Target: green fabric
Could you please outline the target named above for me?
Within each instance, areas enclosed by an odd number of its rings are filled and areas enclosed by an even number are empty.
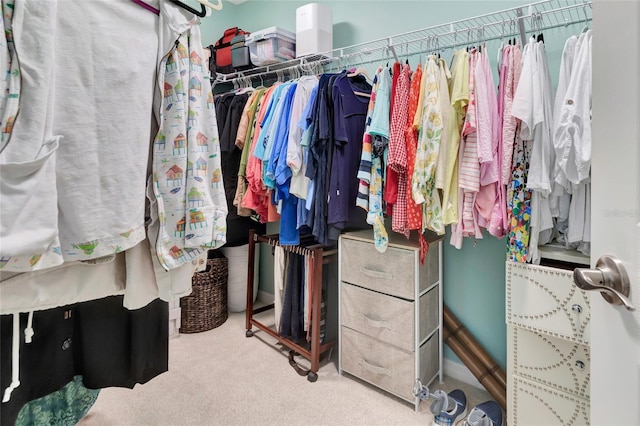
[[[81,376],[76,376],[73,380],[59,390],[53,393],[32,401],[23,406],[18,415],[15,424],[16,426],[39,425],[76,425],[82,417],[84,417],[95,402],[99,394],[99,390],[91,390],[84,387]]]
[[[255,129],[254,121],[257,110],[266,91],[266,89],[257,89],[257,94],[253,100],[248,111],[249,113],[249,128],[246,135],[242,152],[238,175],[242,177],[246,177],[246,169]]]

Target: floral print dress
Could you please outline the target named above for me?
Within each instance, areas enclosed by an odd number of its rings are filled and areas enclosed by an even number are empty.
[[[436,57],[430,56],[425,69],[426,77],[426,83],[424,99],[422,107],[422,125],[420,130],[414,170],[412,180],[412,191],[413,199],[422,206],[423,219],[422,230],[429,229],[440,235],[444,234],[445,230],[442,220],[442,212],[440,196],[436,187],[436,169],[441,136],[443,127],[439,95],[439,68]]]

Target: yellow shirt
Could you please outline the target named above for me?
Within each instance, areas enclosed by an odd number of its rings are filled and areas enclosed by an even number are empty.
[[[439,71],[439,85],[438,89],[439,93],[441,115],[443,124],[436,171],[436,188],[440,189],[444,189],[445,174],[447,162],[450,155],[448,149],[450,141],[450,123],[452,114],[452,110],[449,89],[449,82],[451,75],[447,62],[442,58],[438,59]]]
[[[446,165],[443,187],[443,215],[442,219],[444,224],[458,223],[458,154],[461,132],[464,119],[469,98],[469,67],[468,52],[465,50],[460,50],[454,53],[451,70],[450,91],[451,105],[448,136],[449,140],[447,144]]]

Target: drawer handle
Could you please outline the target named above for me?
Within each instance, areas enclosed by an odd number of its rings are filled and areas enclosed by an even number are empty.
[[[364,368],[376,374],[391,376],[389,369],[370,363],[364,359],[360,359],[359,361],[359,365]]]
[[[391,273],[383,272],[372,270],[362,266],[359,267],[360,272],[368,276],[373,278],[391,280],[393,276]]]
[[[575,362],[575,366],[579,371],[583,371],[585,368],[585,363],[579,360]]]
[[[364,318],[365,318],[369,326],[373,328],[378,328],[391,329],[391,327],[389,326],[387,321],[374,319],[365,314],[364,313]]]

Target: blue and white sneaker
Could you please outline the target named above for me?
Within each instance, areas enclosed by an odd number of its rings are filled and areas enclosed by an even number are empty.
[[[445,398],[441,398],[436,397],[437,391],[433,394],[434,401],[432,404],[431,409],[435,416],[434,420],[436,424],[443,426],[455,425],[456,423],[464,418],[467,412],[467,403],[466,396],[463,391],[456,389],[445,395],[443,391],[441,395],[445,396]],[[440,410],[437,414],[433,411],[437,411]]]
[[[465,421],[465,426],[502,426],[503,422],[502,408],[494,401],[488,401],[478,405],[472,409],[469,415]]]

